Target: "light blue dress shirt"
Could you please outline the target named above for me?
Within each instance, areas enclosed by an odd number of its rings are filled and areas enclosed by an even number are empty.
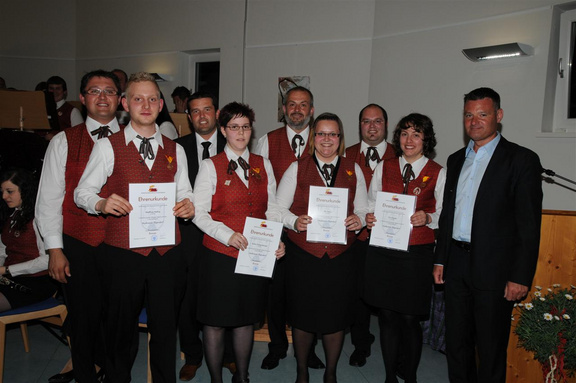
[[[474,141],[470,141],[466,150],[466,157],[462,168],[460,174],[457,187],[453,232],[452,236],[455,240],[467,242],[471,242],[471,233],[474,207],[478,190],[486,169],[499,142],[501,137],[499,132],[497,136],[491,141],[479,148],[477,152],[473,151]]]

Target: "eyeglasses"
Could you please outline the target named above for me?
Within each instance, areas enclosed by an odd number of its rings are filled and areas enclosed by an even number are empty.
[[[314,133],[315,137],[319,137],[322,138],[327,137],[333,139],[341,136],[339,135],[341,134],[332,132],[330,133],[320,132],[316,132]]]
[[[99,96],[103,93],[106,96],[114,96],[118,95],[118,91],[111,89],[90,88],[90,89],[84,91],[84,94],[95,96]]]
[[[361,124],[364,125],[369,125],[373,123],[373,124],[378,125],[382,125],[386,122],[382,119],[376,119],[372,120],[368,119],[363,119],[362,121],[361,119]]]
[[[244,131],[248,131],[252,129],[252,126],[248,125],[244,125],[240,126],[236,125],[230,125],[225,127],[229,129],[232,131],[237,131],[241,130]]]

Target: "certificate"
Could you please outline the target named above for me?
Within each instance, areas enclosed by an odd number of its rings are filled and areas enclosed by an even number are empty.
[[[416,196],[383,192],[378,192],[375,205],[375,215],[376,221],[374,226],[371,231],[370,240],[370,245],[404,251],[408,251],[409,242],[412,230],[412,225],[409,218],[415,213],[416,201]]]
[[[283,229],[283,225],[277,222],[249,217],[247,217],[245,222],[243,234],[248,242],[247,249],[239,251],[235,269],[235,273],[272,278],[276,258],[275,253],[279,246],[280,241]]]
[[[312,218],[312,222],[307,226],[307,242],[319,242],[339,244],[347,244],[347,235],[345,221],[347,217],[348,207],[348,189],[344,188],[337,188],[310,186],[308,210],[308,215]]]
[[[129,201],[133,208],[129,215],[129,244],[130,248],[152,247],[170,245],[175,245],[175,217],[172,210],[175,205],[176,191],[175,183],[157,183],[153,184],[147,183],[133,184],[129,184]]]

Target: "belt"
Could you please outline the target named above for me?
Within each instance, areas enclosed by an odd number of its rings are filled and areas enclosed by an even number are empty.
[[[460,241],[453,239],[452,238],[452,243],[456,246],[467,252],[470,252],[471,250],[471,243],[469,242]]]

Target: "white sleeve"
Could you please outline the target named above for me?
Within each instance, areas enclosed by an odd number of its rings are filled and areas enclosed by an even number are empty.
[[[272,214],[274,215],[276,221],[281,222],[286,228],[296,230],[294,225],[298,217],[289,210],[293,203],[296,189],[298,169],[298,162],[294,161],[286,170],[279,184],[276,194],[276,203],[274,206]]]
[[[103,199],[98,195],[112,173],[114,166],[114,152],[108,138],[104,138],[97,141],[94,146],[84,172],[74,193],[74,200],[78,207],[82,208],[91,214],[100,214],[95,209],[96,203]],[[122,196],[121,197],[126,198],[129,196]]]
[[[80,110],[76,108],[73,108],[71,113],[70,118],[71,126],[73,127],[77,125],[81,124],[85,121],[84,120],[82,117]]]
[[[361,220],[362,226],[366,226],[366,215],[369,211],[368,198],[366,188],[366,184],[364,176],[362,171],[359,165],[355,164],[356,179],[357,179],[355,196],[354,201],[354,212]]]
[[[212,160],[206,159],[200,163],[199,170],[195,181],[194,190],[195,197],[194,201],[195,207],[195,216],[193,220],[194,224],[206,234],[214,238],[228,247],[228,242],[234,231],[223,223],[218,221],[214,221],[210,214],[212,203],[212,197],[216,190],[217,174]]]
[[[436,211],[433,213],[428,213],[431,217],[431,222],[427,226],[432,229],[438,229],[438,223],[439,219],[442,209],[443,197],[446,178],[446,171],[443,167],[439,172],[434,192],[436,203]]]
[[[259,155],[265,158],[269,158],[269,152],[268,135],[266,134],[259,139],[255,150],[254,153]]]
[[[44,244],[39,234],[38,229],[35,223],[33,225],[37,241],[37,246],[39,253],[39,257],[28,261],[24,262],[18,264],[10,265],[10,275],[15,276],[33,274],[39,272],[44,271],[48,269],[48,265],[49,257],[44,247]]]
[[[279,217],[274,213],[276,204],[276,194],[277,186],[275,177],[271,163],[268,159],[264,158],[264,166],[268,179],[267,191],[268,195],[268,201],[267,205],[266,218],[273,221],[280,222]]]
[[[381,161],[376,167],[374,171],[373,175],[368,191],[368,208],[370,213],[374,213],[377,194],[382,188],[382,183],[383,165],[384,161]]]
[[[42,169],[35,209],[35,221],[44,240],[47,249],[63,248],[63,241],[62,237],[63,225],[62,207],[65,194],[65,176],[68,147],[66,136],[64,132],[60,132],[51,140],[46,152]]]
[[[176,144],[177,170],[175,176],[175,181],[177,188],[176,195],[176,199],[178,202],[186,198],[193,202],[194,200],[194,196],[188,173],[188,163],[185,151],[180,144]]]
[[[168,138],[172,140],[174,140],[178,138],[178,133],[174,125],[168,121],[164,121],[159,127],[159,130],[161,134]]]

